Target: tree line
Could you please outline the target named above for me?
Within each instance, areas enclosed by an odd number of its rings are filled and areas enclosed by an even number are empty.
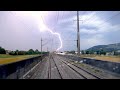
[[[102,55],[106,55],[108,53],[114,55],[120,55],[120,53],[116,51],[109,52],[102,50],[95,51],[91,50],[83,50],[82,49],[81,54],[91,54]]]
[[[15,55],[28,55],[41,54],[41,53],[37,48],[36,50],[30,49],[27,51],[18,50],[12,51],[8,51],[1,47],[0,48],[0,54],[4,54]],[[42,54],[45,54],[49,52],[47,52],[42,52]]]
[[[6,54],[6,52],[4,48],[0,47],[0,54]]]

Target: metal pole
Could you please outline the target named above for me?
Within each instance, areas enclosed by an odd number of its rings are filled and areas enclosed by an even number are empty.
[[[79,27],[79,11],[77,11],[77,47],[78,57],[80,54],[80,40]]]
[[[42,54],[42,37],[41,39],[41,56]]]
[[[47,53],[48,51],[48,46],[47,48]]]

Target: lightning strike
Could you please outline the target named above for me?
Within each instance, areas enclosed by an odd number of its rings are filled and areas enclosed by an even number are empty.
[[[52,34],[57,35],[60,41],[60,47],[56,49],[58,50],[55,51],[59,51],[62,47],[62,40],[60,34],[52,31],[53,30],[48,29],[48,32],[49,30]]]
[[[60,46],[55,50],[58,51],[63,47],[62,44],[63,44],[62,41],[60,33],[54,32],[44,24],[44,23],[40,16],[46,16],[47,14],[47,12],[45,11],[41,11],[37,12],[33,11],[34,12],[30,11],[25,12],[23,11],[14,11],[16,12],[11,12],[14,13],[16,16],[20,16],[18,15],[28,18],[30,15],[31,20],[32,18],[35,19],[37,21],[38,27],[41,32],[46,31],[52,32],[51,33],[51,34],[59,36],[58,37],[60,42]]]

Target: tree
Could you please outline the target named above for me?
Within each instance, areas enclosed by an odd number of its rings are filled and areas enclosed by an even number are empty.
[[[100,56],[101,54],[106,55],[106,52],[103,50],[100,51]]]
[[[25,55],[26,53],[26,51],[20,51],[19,50],[18,55]]]
[[[88,51],[86,51],[86,54],[90,54],[90,52]]]
[[[81,54],[85,54],[84,49],[83,51],[82,49]]]
[[[114,55],[120,55],[120,52],[114,51]]]
[[[36,49],[35,52],[35,54],[39,54],[40,53],[38,49]]]
[[[19,52],[19,51],[20,50],[16,50],[15,52],[17,56]]]
[[[89,53],[90,54],[94,54],[94,51],[90,50]]]
[[[0,47],[0,54],[6,54],[6,52],[4,48]]]
[[[96,51],[96,54],[99,55],[100,53],[100,51]]]
[[[28,52],[28,54],[31,54],[29,55],[34,54],[34,50],[32,49],[31,48]]]
[[[69,52],[72,54],[75,54],[75,51],[74,50]]]
[[[15,55],[15,53],[16,52],[12,51],[8,54],[13,55]]]

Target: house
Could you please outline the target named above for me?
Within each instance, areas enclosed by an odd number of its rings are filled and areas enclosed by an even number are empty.
[[[12,50],[6,50],[6,54],[9,54],[11,51]]]
[[[120,53],[120,50],[115,51],[119,53]]]

